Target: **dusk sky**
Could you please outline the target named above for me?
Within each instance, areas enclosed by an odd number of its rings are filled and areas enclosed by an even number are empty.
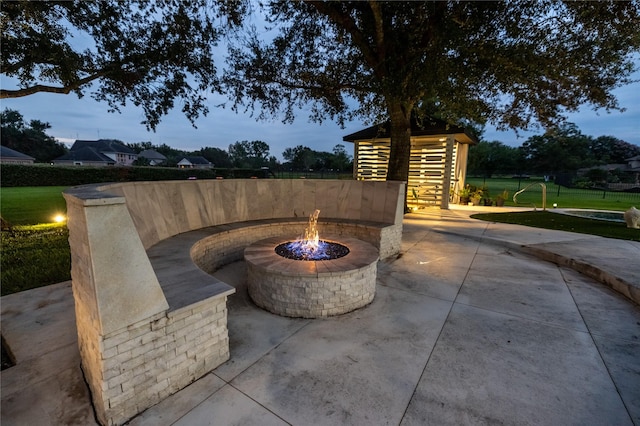
[[[182,113],[179,106],[162,120],[155,133],[149,132],[140,123],[143,119],[142,110],[130,105],[119,113],[109,113],[107,104],[94,101],[88,94],[79,100],[75,94],[66,95],[39,93],[22,98],[1,100],[1,110],[8,108],[19,111],[27,121],[35,119],[50,123],[48,134],[66,143],[71,143],[76,139],[92,140],[103,139],[117,139],[129,143],[148,141],[157,145],[166,144],[172,147],[189,151],[205,147],[216,147],[226,150],[230,144],[244,140],[262,140],[270,146],[270,153],[282,161],[282,153],[286,148],[302,145],[318,151],[331,151],[336,144],[344,144],[350,153],[353,149],[352,144],[343,142],[342,137],[366,127],[363,122],[349,122],[344,129],[334,122],[328,121],[321,125],[309,122],[308,112],[299,111],[293,124],[283,124],[278,120],[258,122],[248,114],[237,114],[228,109],[218,108],[214,106],[226,101],[224,97],[211,97],[209,104],[210,111],[207,117],[201,117],[194,128]],[[625,112],[614,111],[609,113],[603,110],[595,111],[585,105],[579,113],[569,115],[569,121],[575,123],[583,134],[595,137],[609,135],[640,146],[640,81],[614,91],[622,108],[626,108]],[[541,129],[530,132],[521,132],[519,137],[513,132],[499,132],[487,125],[484,140],[497,140],[511,146],[519,146],[530,136],[543,133]],[[12,81],[2,76],[0,83],[3,88],[15,87]],[[633,78],[640,80],[640,71],[636,71]]]

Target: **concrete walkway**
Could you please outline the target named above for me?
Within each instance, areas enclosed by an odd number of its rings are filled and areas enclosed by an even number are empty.
[[[462,424],[561,425],[640,425],[640,306],[607,287],[617,283],[633,292],[640,281],[640,243],[470,220],[471,208],[455,206],[451,211],[427,210],[405,216],[402,255],[379,264],[377,296],[370,306],[342,316],[319,320],[290,319],[272,315],[254,306],[246,294],[243,262],[232,263],[215,274],[239,290],[229,300],[230,360],[206,376],[133,419],[130,425],[458,425]],[[18,363],[1,373],[1,425],[95,425],[89,394],[80,369],[70,283],[62,283],[1,298],[2,332]],[[590,273],[606,286],[572,268]],[[539,256],[565,266],[540,260]]]

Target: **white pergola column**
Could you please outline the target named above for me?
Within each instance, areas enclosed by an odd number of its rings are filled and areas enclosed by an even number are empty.
[[[448,134],[446,140],[445,161],[443,173],[443,192],[441,204],[441,209],[448,209],[449,205],[450,190],[451,182],[451,176],[453,168],[452,161],[453,163],[453,149],[455,141],[454,135]]]

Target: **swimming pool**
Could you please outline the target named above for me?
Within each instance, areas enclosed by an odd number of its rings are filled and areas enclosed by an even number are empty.
[[[550,209],[551,212],[563,214],[573,216],[593,219],[605,221],[625,223],[624,216],[624,212],[620,211],[599,210],[581,209]]]

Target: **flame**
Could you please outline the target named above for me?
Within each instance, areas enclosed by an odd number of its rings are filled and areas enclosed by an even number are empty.
[[[313,214],[310,215],[308,227],[305,230],[304,236],[296,241],[288,244],[287,248],[300,257],[310,260],[318,260],[326,258],[327,254],[325,252],[327,244],[324,242],[320,241],[317,223],[320,210],[316,209]]]
[[[308,226],[305,230],[305,234],[302,240],[301,244],[304,249],[312,253],[318,249],[319,243],[319,235],[317,227],[317,222],[320,210],[316,209],[313,214],[309,218],[309,222]]]

